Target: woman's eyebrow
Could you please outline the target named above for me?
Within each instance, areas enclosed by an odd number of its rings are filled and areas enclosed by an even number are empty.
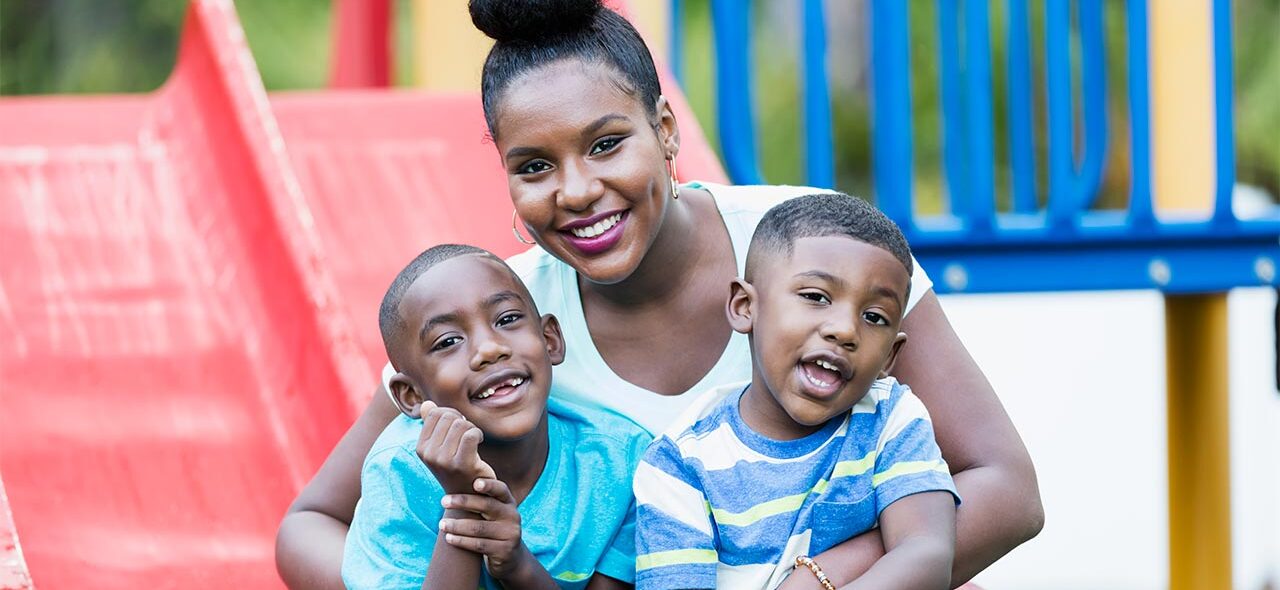
[[[585,127],[582,133],[584,135],[593,135],[608,123],[615,120],[628,121],[627,117],[618,113],[610,113],[599,118]]]

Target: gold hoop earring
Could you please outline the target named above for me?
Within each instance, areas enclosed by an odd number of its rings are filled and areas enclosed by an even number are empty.
[[[517,212],[513,209],[512,216],[512,232],[518,241],[526,245],[533,245],[537,242],[526,240],[517,229]]]
[[[670,179],[672,195],[674,200],[679,200],[679,186],[677,176],[675,160],[674,156],[667,159],[667,163]]]

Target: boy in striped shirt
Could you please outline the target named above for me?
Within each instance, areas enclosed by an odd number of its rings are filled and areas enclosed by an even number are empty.
[[[744,279],[733,282],[727,310],[732,327],[750,337],[754,375],[749,383],[724,386],[697,400],[647,451],[633,479],[637,503],[637,587],[641,589],[696,588],[777,588],[789,575],[806,576],[809,586],[833,587],[822,574],[823,551],[879,525],[886,552],[854,587],[947,588],[954,553],[956,490],[936,444],[928,413],[910,390],[887,375],[907,335],[899,331],[910,288],[912,257],[903,235],[891,221],[866,202],[841,194],[820,194],[789,200],[770,210],[761,220],[750,246]]]

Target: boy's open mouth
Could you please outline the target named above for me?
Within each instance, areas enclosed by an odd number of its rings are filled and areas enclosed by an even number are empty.
[[[797,365],[797,369],[803,389],[809,394],[824,397],[832,395],[839,391],[852,377],[852,369],[847,361],[841,357],[826,351],[808,354]]]
[[[517,394],[523,391],[529,380],[529,375],[507,370],[495,374],[484,380],[479,387],[468,396],[473,403],[488,405],[503,405],[514,402],[518,398]]]

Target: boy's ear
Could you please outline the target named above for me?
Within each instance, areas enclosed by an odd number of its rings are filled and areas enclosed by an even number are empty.
[[[907,339],[907,334],[903,332],[899,332],[896,336],[891,348],[889,355],[884,367],[879,374],[879,378],[885,378],[889,376],[896,361],[900,351]]]
[[[557,365],[563,362],[565,355],[565,341],[557,318],[551,314],[546,314],[541,317],[542,331],[548,354],[550,358],[552,365]]]
[[[406,375],[398,372],[389,381],[391,396],[400,411],[411,418],[416,419],[421,419],[421,406],[426,398]]]
[[[751,333],[753,326],[754,303],[757,297],[754,286],[740,278],[732,281],[730,287],[730,295],[726,305],[726,314],[732,328],[737,332],[745,334]]]

